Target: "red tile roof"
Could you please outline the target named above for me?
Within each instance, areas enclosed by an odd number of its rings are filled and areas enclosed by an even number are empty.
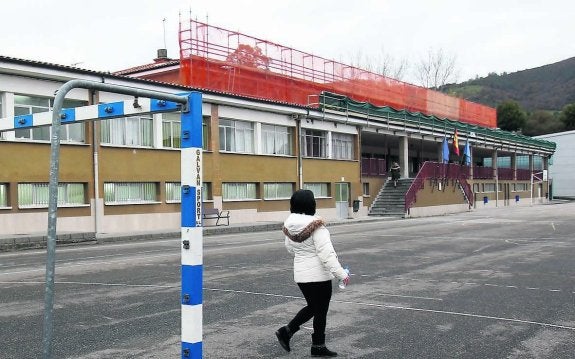
[[[164,61],[141,65],[126,69],[113,72],[116,75],[127,75],[145,71],[168,67],[179,65],[180,61],[178,60],[173,60],[169,59]]]

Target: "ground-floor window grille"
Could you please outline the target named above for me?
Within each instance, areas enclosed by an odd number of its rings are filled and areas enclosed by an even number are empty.
[[[528,191],[528,184],[526,183],[514,183],[514,189],[513,189],[515,192]]]
[[[314,197],[317,198],[325,197],[329,197],[329,187],[328,183],[304,183],[303,189],[311,190],[314,193]]]
[[[18,204],[19,208],[47,208],[49,204],[49,183],[20,183],[18,186]],[[61,207],[86,205],[85,188],[85,183],[58,183],[58,206]]]
[[[289,199],[293,192],[293,187],[294,187],[293,183],[264,183],[264,199]]]
[[[483,191],[484,193],[491,192],[495,192],[495,184],[493,183],[484,183],[483,186]]]
[[[257,199],[257,187],[256,183],[222,183],[223,200],[227,200],[231,201],[236,200],[253,200]]]
[[[157,203],[157,183],[151,182],[115,182],[111,183],[104,183],[104,196],[105,204],[109,205],[118,204],[136,204]]]
[[[3,183],[0,183],[0,208],[7,207],[8,207],[8,185]]]

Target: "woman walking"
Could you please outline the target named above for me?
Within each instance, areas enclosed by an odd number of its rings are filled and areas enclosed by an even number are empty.
[[[325,344],[325,337],[326,319],[332,292],[332,280],[335,276],[347,285],[350,277],[340,264],[330,239],[330,234],[322,220],[315,216],[316,208],[316,203],[312,192],[308,190],[297,190],[290,199],[290,214],[284,223],[285,245],[287,249],[294,257],[294,279],[304,296],[307,303],[286,326],[282,327],[275,332],[281,346],[287,351],[290,351],[289,339],[301,328],[299,327],[313,317],[313,326],[311,356],[316,357],[334,357],[338,354],[329,350]]]

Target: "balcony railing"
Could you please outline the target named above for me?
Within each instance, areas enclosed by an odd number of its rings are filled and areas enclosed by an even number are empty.
[[[386,163],[385,159],[373,158],[361,158],[361,172],[362,176],[386,176]]]
[[[476,179],[493,179],[493,168],[491,167],[473,166],[473,178]]]
[[[423,186],[425,179],[436,180],[452,180],[456,181],[460,184],[469,205],[471,206],[473,195],[471,188],[467,180],[469,177],[469,168],[470,167],[451,163],[447,164],[429,161],[424,163],[405,195],[405,212],[407,213],[415,201],[417,193]]]
[[[532,172],[530,170],[526,169],[517,169],[516,175],[517,180],[531,180],[531,176]]]
[[[499,180],[513,180],[514,178],[514,170],[511,168],[498,168],[497,171]]]

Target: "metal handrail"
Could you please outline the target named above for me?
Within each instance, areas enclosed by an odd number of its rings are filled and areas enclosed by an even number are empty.
[[[423,187],[424,181],[427,179],[440,180],[453,180],[460,184],[467,201],[470,207],[472,205],[473,193],[467,180],[469,176],[469,167],[453,163],[447,164],[429,161],[426,161],[421,168],[405,195],[405,211],[407,214],[409,210],[416,201],[417,192]]]

